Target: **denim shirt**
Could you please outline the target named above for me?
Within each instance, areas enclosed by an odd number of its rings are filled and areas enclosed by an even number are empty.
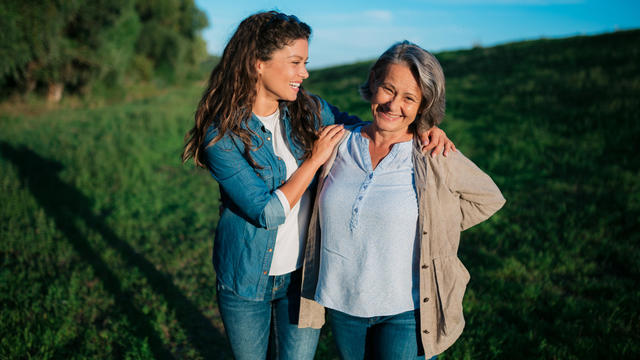
[[[213,263],[219,285],[247,299],[254,300],[264,300],[278,227],[285,221],[285,212],[275,190],[287,181],[285,162],[276,156],[273,150],[272,135],[253,113],[247,124],[247,128],[256,134],[252,140],[253,150],[250,155],[261,168],[253,168],[244,156],[244,146],[242,142],[228,134],[211,146],[205,148],[206,165],[219,185],[221,201],[220,215],[216,231],[213,254]],[[323,126],[336,123],[353,124],[360,121],[357,117],[353,117],[341,112],[337,108],[318,98],[321,103],[321,122]],[[291,136],[291,121],[288,109],[285,106],[281,113],[287,141],[292,153],[300,166],[304,152]],[[213,124],[207,131],[205,145],[219,133]]]

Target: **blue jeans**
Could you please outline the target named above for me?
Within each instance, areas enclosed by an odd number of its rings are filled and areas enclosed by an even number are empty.
[[[357,317],[332,309],[327,309],[332,328],[335,341],[341,358],[345,360],[382,359],[425,359],[418,327],[419,311],[414,310],[390,316],[364,317]]]
[[[270,276],[265,300],[261,301],[248,300],[239,296],[218,282],[217,289],[218,305],[228,339],[235,359],[241,360],[250,359],[264,359],[268,356],[275,359],[313,359],[321,330],[308,328],[301,329],[297,327],[299,310],[301,270],[291,273],[278,276]]]

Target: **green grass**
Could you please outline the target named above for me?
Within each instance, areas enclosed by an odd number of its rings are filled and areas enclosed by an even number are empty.
[[[218,188],[205,172],[181,165],[179,157],[183,136],[200,93],[199,85],[151,99],[101,108],[50,111],[34,116],[1,116],[0,160],[2,263],[2,328],[1,353],[3,358],[124,358],[199,358],[228,354],[214,299],[214,276],[210,261],[211,238],[217,218]]]
[[[459,255],[473,275],[464,302],[467,325],[459,341],[440,357],[444,359],[523,359],[639,358],[640,354],[640,292],[636,284],[640,277],[640,160],[636,154],[640,125],[636,119],[640,109],[640,30],[589,37],[534,41],[437,54],[447,75],[447,116],[442,126],[460,149],[493,177],[509,202],[491,220],[463,233]],[[210,261],[213,233],[218,214],[218,189],[208,173],[178,160],[184,134],[189,127],[203,85],[190,84],[145,98],[133,97],[120,104],[93,103],[89,108],[77,105],[42,109],[37,101],[12,110],[10,103],[1,106],[0,122],[0,358],[230,358],[215,301],[215,277]],[[357,86],[364,80],[371,62],[314,71],[304,86],[342,108],[368,119],[368,106],[357,96]],[[317,358],[336,358],[329,330],[324,329]]]

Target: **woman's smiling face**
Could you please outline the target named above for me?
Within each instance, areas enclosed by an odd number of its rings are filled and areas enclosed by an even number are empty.
[[[301,84],[309,75],[306,69],[306,63],[308,59],[308,41],[305,39],[297,39],[290,44],[280,49],[273,52],[270,60],[264,61],[258,60],[257,64],[258,80],[256,87],[258,96],[266,96],[267,100],[274,101],[282,100],[289,101],[295,101]]]
[[[372,83],[371,111],[373,116],[374,124],[378,131],[385,131],[397,133],[405,133],[409,132],[408,127],[415,119],[419,111],[422,99],[422,93],[418,84],[410,68],[403,64],[389,64],[386,69],[381,79],[375,79]]]

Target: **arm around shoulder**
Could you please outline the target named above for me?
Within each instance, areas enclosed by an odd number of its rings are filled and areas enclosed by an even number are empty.
[[[325,100],[318,96],[315,97],[320,101],[321,107],[321,120],[322,126],[326,126],[334,124],[352,125],[362,123],[364,122],[356,116],[350,115],[346,112],[342,112],[335,106],[330,104]]]

